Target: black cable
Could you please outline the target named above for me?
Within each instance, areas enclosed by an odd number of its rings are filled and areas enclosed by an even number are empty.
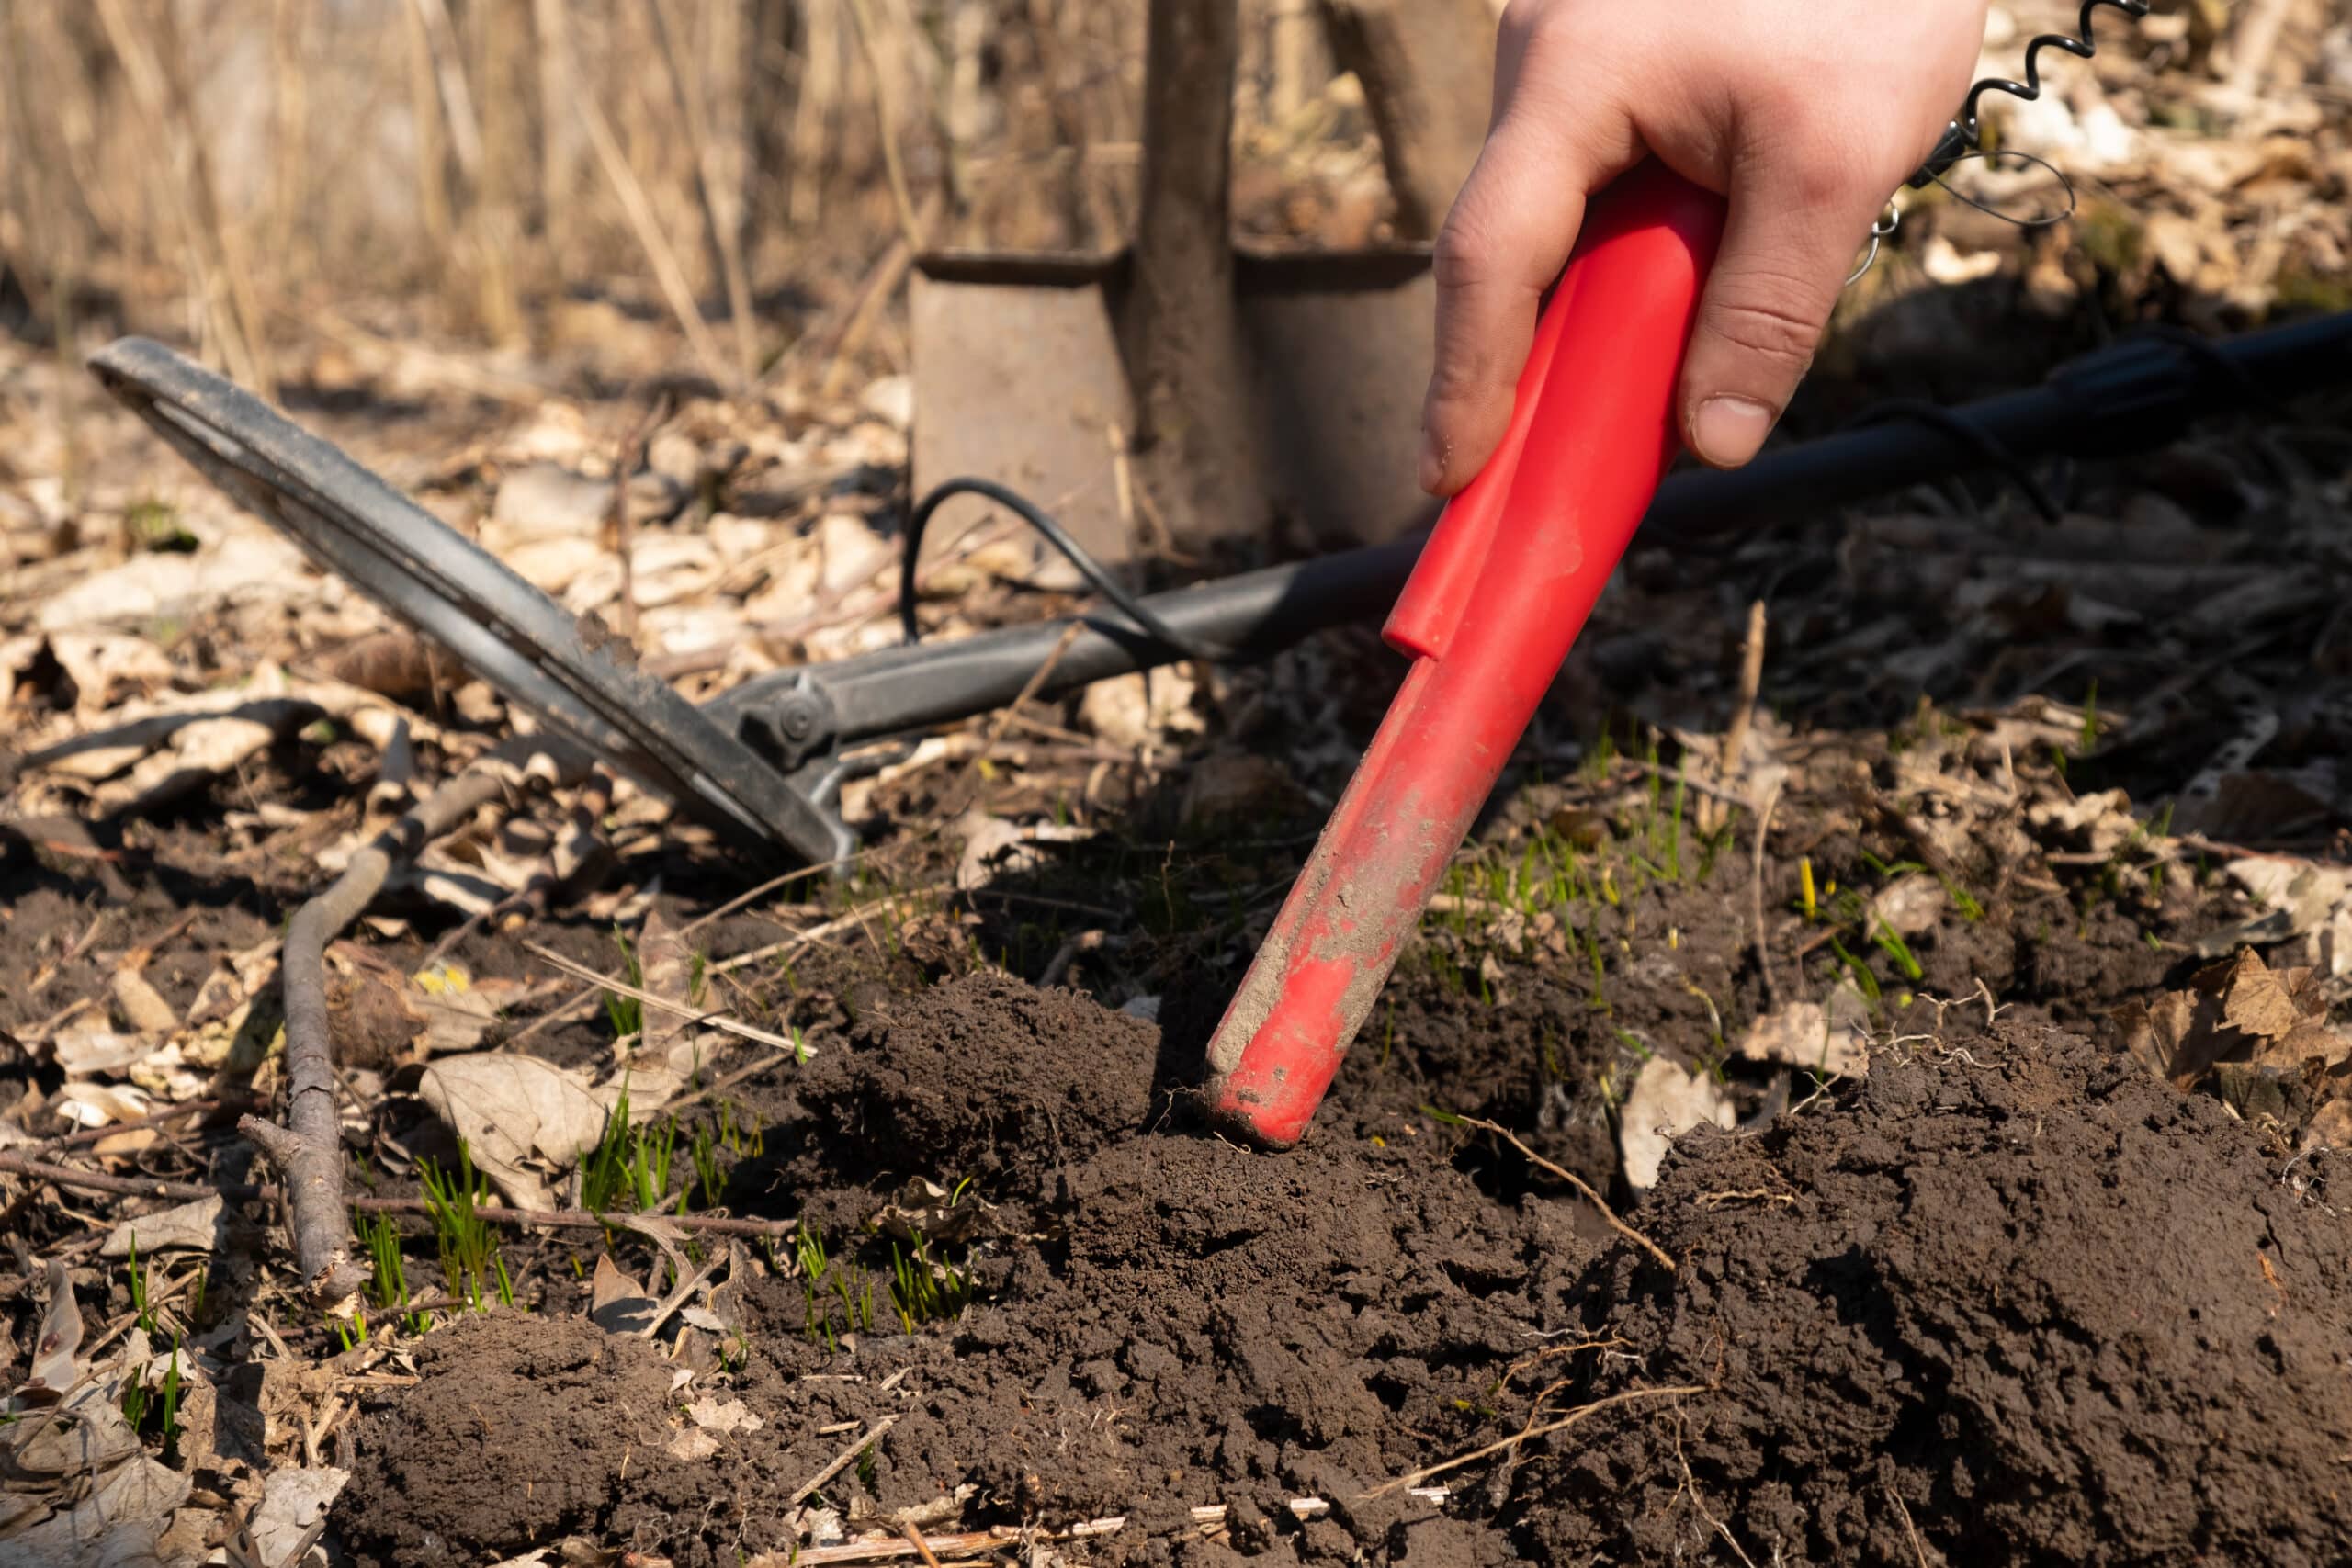
[[[1894,400],[1871,407],[1849,423],[1850,429],[1899,421],[1915,423],[1935,430],[1981,456],[1986,463],[2007,474],[2048,523],[2062,521],[2064,511],[2020,455],[1980,426],[1938,404],[1914,400]]]
[[[962,477],[941,482],[918,501],[909,518],[900,573],[900,617],[907,644],[918,644],[922,636],[916,615],[916,580],[922,538],[932,515],[944,502],[960,494],[978,495],[1012,511],[1049,542],[1101,596],[1127,617],[1144,635],[1190,660],[1210,663],[1223,657],[1219,651],[1179,634],[1130,593],[1051,516],[1024,497],[1000,483],[977,477]]]

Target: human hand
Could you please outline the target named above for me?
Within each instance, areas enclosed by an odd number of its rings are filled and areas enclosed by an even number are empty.
[[[1727,227],[1684,364],[1679,415],[1687,445],[1705,463],[1736,468],[1756,455],[1809,364],[1841,286],[1885,200],[1926,159],[1965,94],[1983,38],[1988,0],[1512,0],[1502,20],[1489,137],[1436,243],[1437,351],[1423,418],[1420,482],[1434,494],[1452,495],[1477,474],[1507,427],[1542,295],[1567,262],[1590,196],[1651,153],[1685,178],[1728,197]]]

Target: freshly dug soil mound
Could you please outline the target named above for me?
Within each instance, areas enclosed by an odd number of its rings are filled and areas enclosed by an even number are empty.
[[[1069,1239],[1021,1257],[999,1310],[969,1315],[931,1409],[936,1435],[908,1433],[1000,1497],[1027,1496],[1047,1517],[1077,1518],[1156,1508],[1181,1523],[1182,1506],[1251,1496],[1270,1513],[1295,1495],[1347,1499],[1423,1457],[1422,1431],[1462,1429],[1456,1401],[1480,1393],[1477,1368],[1498,1367],[1529,1348],[1530,1296],[1555,1258],[1564,1285],[1577,1249],[1563,1215],[1521,1214],[1496,1206],[1430,1152],[1306,1147],[1274,1159],[1213,1139],[1169,1134],[1110,1146],[1068,1172],[1042,1214]]]
[[[804,1091],[823,1145],[786,1170],[775,1212],[870,1213],[892,1176],[982,1170],[1004,1234],[982,1247],[992,1292],[950,1323],[811,1344],[800,1281],[771,1275],[742,1292],[751,1357],[728,1391],[764,1421],[697,1461],[668,1457],[678,1402],[654,1353],[572,1321],[499,1318],[435,1333],[419,1348],[424,1383],[359,1430],[359,1476],[337,1519],[363,1562],[473,1562],[581,1530],[698,1568],[784,1546],[783,1500],[886,1416],[888,1435],[822,1493],[852,1523],[917,1508],[932,1529],[1126,1517],[1123,1529],[1062,1547],[1076,1562],[1224,1562],[1236,1553],[1299,1562],[2342,1562],[2352,1550],[2351,1253],[2344,1222],[2216,1102],[2181,1098],[2116,1055],[2038,1026],[1903,1050],[1761,1134],[1688,1141],[1634,1221],[1682,1260],[1672,1273],[1627,1243],[1579,1240],[1577,1205],[1545,1188],[1499,1200],[1460,1168],[1511,1158],[1428,1121],[1364,1137],[1338,1118],[1291,1154],[1270,1157],[1187,1132],[1151,1091],[1154,1031],[1078,998],[978,976],[869,1008],[853,1047]],[[1569,1432],[1448,1472],[1443,1504],[1376,1485],[1519,1432],[1537,1389],[1550,1415],[1629,1390],[1693,1383],[1706,1392],[1613,1404]],[[1225,1534],[1203,1540],[1188,1510],[1226,1505]],[[837,1267],[858,1255],[854,1220],[838,1227]],[[1286,1505],[1306,1496],[1329,1508],[1302,1520]],[[1588,1335],[1616,1343],[1560,1356]]]
[[[933,1174],[989,1175],[1013,1166],[1041,1166],[1083,1156],[1108,1139],[1140,1131],[1148,1115],[1159,1032],[1148,1022],[1104,1010],[1075,991],[1037,989],[996,971],[982,971],[866,1005],[851,1036],[845,1073],[826,1087],[812,1086],[805,1098],[822,1123],[820,1134],[860,1165]]]
[[[608,1335],[586,1319],[503,1314],[464,1317],[420,1341],[413,1355],[421,1380],[390,1414],[364,1420],[356,1437],[364,1459],[339,1505],[340,1516],[360,1528],[345,1529],[383,1559],[419,1566],[472,1564],[577,1534],[666,1537],[671,1511],[699,1512],[715,1481],[725,1487],[734,1477],[670,1460],[671,1371],[656,1348],[640,1339]]]
[[[1688,1144],[1636,1220],[1683,1264],[1673,1277],[1623,1247],[1596,1261],[1585,1280],[1588,1321],[1633,1343],[1592,1393],[1647,1383],[1714,1383],[1668,1417],[1621,1423],[1610,1442],[1546,1462],[1533,1483],[1532,1543],[1550,1552],[1645,1561],[1709,1551],[1720,1519],[1757,1562],[1917,1563],[1912,1531],[1952,1563],[2344,1562],[2352,1552],[2352,1241],[2344,1214],[2279,1179],[2286,1160],[2212,1099],[2182,1097],[2119,1055],[2052,1030],[2019,1028],[1905,1060],[1883,1059],[1842,1105],[1793,1117],[1757,1137]]]

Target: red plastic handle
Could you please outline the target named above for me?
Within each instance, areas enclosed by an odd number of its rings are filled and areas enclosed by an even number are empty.
[[[1385,637],[1416,662],[1209,1045],[1209,1103],[1220,1122],[1265,1146],[1286,1147],[1301,1136],[1453,855],[1463,840],[1650,503],[1679,444],[1673,410],[1684,348],[1723,226],[1723,201],[1651,163],[1622,179],[1592,205],[1579,244],[1541,319],[1504,441],[1477,478],[1447,507],[1388,621]]]

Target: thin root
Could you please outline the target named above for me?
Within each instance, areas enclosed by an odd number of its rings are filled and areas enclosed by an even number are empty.
[[[1532,1421],[1518,1433],[1446,1461],[1398,1476],[1363,1495],[1366,1501],[1405,1489],[1418,1487],[1440,1474],[1513,1449],[1535,1438],[1566,1430],[1606,1409],[1647,1399],[1685,1396],[1708,1392],[1711,1385],[1691,1385],[1648,1388],[1637,1387],[1599,1399],[1548,1422]]]
[[[1490,1133],[1508,1142],[1532,1164],[1569,1184],[1589,1201],[1613,1231],[1640,1246],[1671,1271],[1679,1269],[1676,1259],[1645,1235],[1621,1221],[1597,1190],[1581,1178],[1539,1155],[1515,1134],[1496,1122],[1485,1119],[1460,1117],[1460,1124]]]

